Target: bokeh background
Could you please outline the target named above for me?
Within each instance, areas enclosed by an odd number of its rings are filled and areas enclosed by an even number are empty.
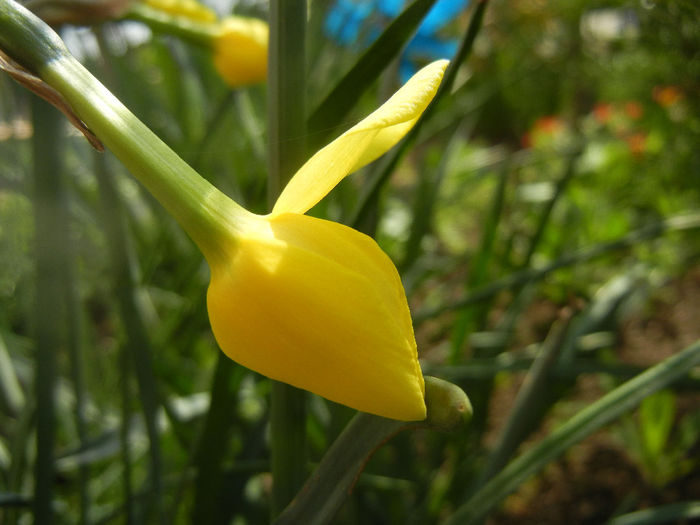
[[[405,154],[378,161],[344,182],[311,213],[352,225],[374,236],[401,271],[412,312],[423,371],[459,384],[472,399],[474,419],[450,435],[424,430],[401,433],[374,454],[335,523],[441,523],[509,462],[624,381],[700,339],[700,7],[695,0],[492,0],[486,7],[481,28],[449,94],[441,99]],[[30,523],[39,415],[35,348],[46,326],[59,326],[54,355],[55,393],[54,508],[62,523],[204,523],[266,523],[271,483],[267,439],[269,381],[223,358],[211,333],[204,304],[209,270],[192,241],[110,154],[99,154],[66,122],[39,129],[32,113],[36,98],[4,75],[0,76],[0,523]],[[67,26],[61,30],[72,51],[143,121],[204,176],[249,209],[267,211],[266,85],[230,89],[217,75],[208,52],[175,35],[155,33],[138,21],[114,21],[89,27]],[[545,464],[488,514],[487,523],[598,523],[640,509],[687,504],[700,496],[700,379],[696,370]],[[310,3],[307,39],[308,99],[311,113],[405,7],[402,2],[316,0]],[[402,52],[362,85],[362,97],[339,122],[311,122],[306,140],[313,152],[378,106],[418,67],[437,58],[455,56],[472,22],[477,2],[455,1],[424,23]],[[311,466],[319,461],[353,413],[309,394],[306,426]],[[36,141],[56,142],[55,179],[41,182],[32,177]],[[35,223],[43,213],[53,218],[54,264],[43,264]],[[219,12],[267,18],[266,2],[242,1],[209,5]],[[36,289],[44,277],[54,275],[54,309],[36,308]],[[368,199],[368,189],[384,172],[386,182]]]

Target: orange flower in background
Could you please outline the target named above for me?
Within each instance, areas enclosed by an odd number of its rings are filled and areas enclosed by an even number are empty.
[[[599,123],[604,124],[608,123],[611,117],[613,112],[613,108],[612,104],[608,103],[599,103],[594,106],[593,110],[593,114],[595,118]]]
[[[566,128],[566,122],[560,117],[553,115],[548,115],[537,119],[532,126],[529,132],[525,133],[521,139],[522,146],[526,148],[536,146],[544,141],[549,141]]]
[[[630,152],[636,156],[640,156],[646,151],[647,133],[639,131],[626,136],[625,140],[628,146]]]
[[[652,93],[653,99],[661,106],[666,108],[675,104],[683,98],[683,92],[676,86],[671,85],[667,86],[654,86]]]
[[[533,133],[550,134],[554,134],[564,128],[564,124],[563,120],[559,117],[552,115],[542,117],[536,120],[533,126]]]
[[[633,101],[627,101],[624,106],[624,111],[627,116],[633,120],[637,120],[642,117],[644,112],[643,108],[639,102]]]

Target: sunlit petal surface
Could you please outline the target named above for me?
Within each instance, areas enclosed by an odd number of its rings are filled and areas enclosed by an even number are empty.
[[[395,267],[371,238],[343,225],[297,214],[284,214],[270,218],[260,217],[258,226],[236,240],[236,248],[227,264],[213,265],[208,297],[209,314],[214,334],[224,352],[234,360],[269,377],[307,390],[359,410],[401,420],[419,420],[425,418],[424,385],[405,294]]]

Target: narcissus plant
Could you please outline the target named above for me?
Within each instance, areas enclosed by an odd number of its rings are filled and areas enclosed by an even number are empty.
[[[374,160],[398,142],[414,125],[435,94],[448,62],[439,60],[423,68],[377,110],[311,157],[292,178],[267,216],[251,213],[220,192],[179,158],[70,55],[56,35],[28,13],[22,31],[0,32],[0,47],[17,50],[16,58],[37,72],[42,79],[64,96],[79,116],[182,225],[202,251],[212,270],[207,302],[213,332],[223,351],[232,359],[271,378],[299,387],[362,411],[400,420],[420,420],[426,418],[425,391],[407,300],[397,270],[373,239],[347,226],[304,215],[346,176]]]

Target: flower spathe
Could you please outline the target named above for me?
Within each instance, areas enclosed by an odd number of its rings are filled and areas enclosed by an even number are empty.
[[[447,63],[439,60],[420,71],[383,106],[313,156],[292,178],[269,215],[262,216],[236,211],[230,239],[222,250],[208,258],[212,272],[207,301],[212,330],[222,350],[232,359],[267,376],[307,390],[359,410],[401,420],[425,419],[424,386],[407,301],[396,267],[373,239],[344,225],[303,215],[345,176],[377,158],[400,140],[416,121],[435,94]]]

